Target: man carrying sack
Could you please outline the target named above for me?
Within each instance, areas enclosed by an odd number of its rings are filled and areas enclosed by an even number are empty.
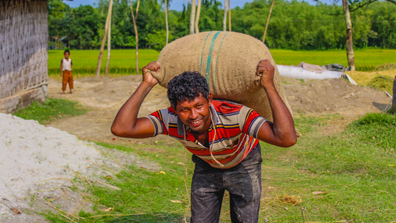
[[[229,191],[231,218],[232,222],[258,222],[261,191],[261,151],[259,140],[279,147],[289,147],[295,144],[297,139],[291,114],[275,89],[273,80],[275,69],[268,60],[261,60],[257,67],[256,74],[261,76],[261,85],[267,94],[273,116],[273,122],[268,121],[253,110],[245,106],[232,102],[213,99],[205,78],[197,72],[185,72],[174,78],[168,83],[168,97],[171,107],[157,111],[146,117],[139,118],[137,117],[141,104],[149,92],[159,82],[150,73],[160,71],[160,65],[156,62],[151,62],[143,68],[143,81],[134,93],[118,112],[111,129],[113,134],[121,137],[138,138],[147,138],[162,134],[171,136],[181,142],[185,148],[194,154],[192,159],[195,164],[195,168],[191,188],[191,222],[198,223],[204,223],[219,222],[221,205],[225,189]]]

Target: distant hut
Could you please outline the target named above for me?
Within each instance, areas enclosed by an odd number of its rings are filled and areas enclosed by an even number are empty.
[[[47,52],[48,24],[47,0],[1,0],[0,3],[0,112],[5,113],[10,113],[19,108],[27,106],[33,101],[43,101],[47,98],[48,84],[47,80],[48,76],[48,56]]]

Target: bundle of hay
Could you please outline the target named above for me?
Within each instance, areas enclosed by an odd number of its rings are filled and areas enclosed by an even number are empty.
[[[228,100],[237,102],[254,109],[267,119],[272,120],[272,115],[267,96],[260,84],[261,77],[256,75],[256,70],[259,60],[268,59],[275,68],[274,84],[279,94],[291,111],[286,99],[277,67],[268,49],[262,42],[255,38],[244,34],[233,32],[212,31],[187,36],[176,40],[166,46],[160,53],[158,60],[161,66],[160,72],[156,73],[152,73],[155,78],[159,80],[159,84],[164,87],[167,87],[168,82],[174,77],[186,71],[198,71],[205,77],[209,85],[210,90],[215,98]]]

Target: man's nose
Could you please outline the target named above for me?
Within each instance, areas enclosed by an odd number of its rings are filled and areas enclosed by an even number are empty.
[[[190,113],[190,117],[188,118],[192,119],[196,119],[198,116],[198,112],[194,109],[192,109]]]

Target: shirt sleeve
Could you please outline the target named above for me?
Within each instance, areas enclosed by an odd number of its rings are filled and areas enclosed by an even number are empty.
[[[167,117],[167,113],[169,111],[165,109],[163,110],[159,110],[154,112],[147,116],[148,119],[153,123],[155,131],[154,132],[153,137],[158,135],[161,134],[167,134],[167,131],[166,122],[164,122],[164,116]],[[166,114],[164,114],[165,112]]]
[[[263,117],[257,112],[252,109],[245,106],[243,106],[240,112],[238,120],[242,132],[257,139],[257,135],[259,130],[263,123],[265,123],[267,120]]]

